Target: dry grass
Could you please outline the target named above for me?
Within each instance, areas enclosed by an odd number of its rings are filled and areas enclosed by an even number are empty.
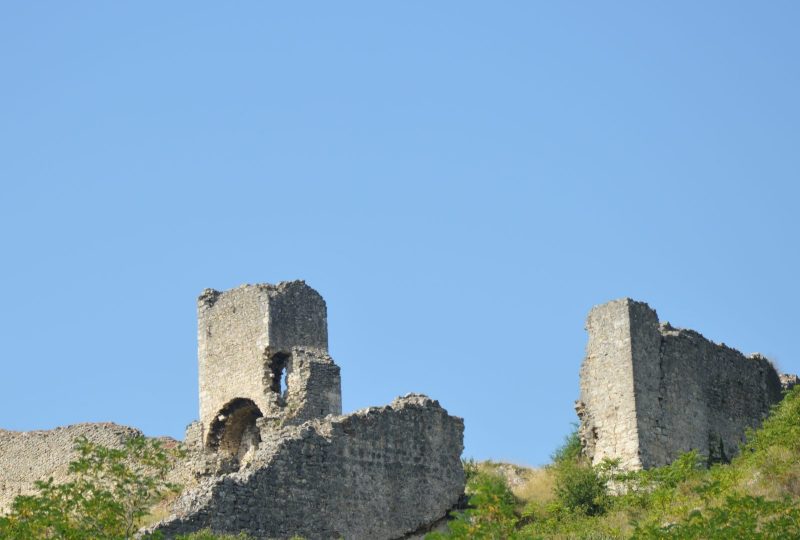
[[[535,504],[538,506],[544,506],[551,502],[555,499],[555,476],[550,468],[539,468],[527,469],[524,478],[524,482],[511,489],[516,497],[526,504]]]
[[[533,468],[507,463],[488,461],[477,463],[480,472],[498,475],[504,478],[508,486],[519,502],[518,510],[525,513],[540,513],[544,512],[548,504],[555,500],[555,475],[549,467]]]
[[[165,519],[171,515],[171,508],[180,494],[176,493],[168,496],[150,509],[149,513],[141,519],[139,526],[142,527],[149,527]]]

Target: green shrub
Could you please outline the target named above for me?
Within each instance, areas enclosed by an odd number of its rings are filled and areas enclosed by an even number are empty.
[[[465,481],[468,483],[479,471],[478,465],[474,459],[471,458],[467,459],[462,459],[462,466],[464,471],[465,477]]]
[[[437,532],[426,535],[426,540],[438,540],[447,538],[460,539],[484,539],[501,540],[517,538],[516,527],[518,518],[515,513],[516,499],[509,489],[504,479],[498,475],[482,472],[476,472],[471,478],[467,486],[467,490],[470,494],[468,510],[456,513],[455,519],[448,523],[448,533]]]
[[[598,471],[587,463],[571,461],[563,461],[555,465],[556,480],[555,489],[556,500],[562,507],[571,512],[591,516],[603,514],[607,503],[606,481]]]
[[[748,433],[747,442],[743,447],[742,454],[743,459],[753,458],[757,460],[774,447],[781,447],[792,451],[796,454],[800,454],[800,385],[790,390],[778,405],[774,406],[771,414],[766,420],[761,428]]]
[[[573,430],[565,437],[562,445],[553,452],[550,459],[556,464],[568,461],[576,461],[580,459],[582,454],[582,448],[578,430],[578,425],[573,423]]]
[[[0,538],[11,540],[52,539],[67,540],[119,540],[131,538],[139,526],[141,520],[152,506],[169,493],[177,491],[177,486],[166,482],[166,475],[176,454],[163,448],[160,442],[140,436],[129,439],[121,449],[110,449],[81,438],[75,442],[79,457],[69,465],[70,481],[58,485],[52,479],[36,482],[37,494],[16,497],[9,514],[0,518]]]
[[[664,526],[651,525],[635,530],[634,539],[664,539],[687,540],[691,539],[724,540],[734,539],[745,540],[771,540],[796,539],[800,538],[800,508],[795,501],[788,499],[781,501],[769,501],[761,497],[754,497],[746,495],[733,495],[727,497],[723,505],[693,511],[682,521]]]

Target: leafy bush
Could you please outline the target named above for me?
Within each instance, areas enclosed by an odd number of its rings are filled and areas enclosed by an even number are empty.
[[[693,510],[684,521],[660,527],[652,524],[637,530],[633,537],[637,539],[669,539],[682,540],[696,539],[719,540],[740,539],[744,540],[771,539],[800,539],[800,508],[797,503],[788,498],[782,501],[769,501],[759,497],[733,495],[727,497],[723,505],[701,510]]]
[[[471,459],[462,459],[462,466],[464,471],[465,477],[467,484],[479,471],[478,465],[474,459],[470,458]]]
[[[758,461],[758,457],[762,457],[772,448],[778,446],[788,449],[796,454],[800,453],[800,386],[795,386],[779,404],[773,407],[773,411],[759,430],[752,431],[748,434],[747,441],[743,448],[742,459],[748,460],[748,455]]]
[[[556,501],[553,510],[564,511],[591,516],[602,514],[606,506],[607,492],[606,485],[608,477],[603,469],[593,468],[583,455],[578,430],[578,426],[573,424],[573,430],[565,439],[563,444],[552,455],[553,463],[550,467],[554,473],[555,481],[554,493]]]
[[[487,470],[498,470],[498,464],[469,463],[474,475],[469,484],[471,508],[450,524],[450,534],[438,534],[430,538],[589,539],[633,538],[640,539],[800,539],[800,387],[796,387],[776,407],[760,429],[750,432],[740,454],[729,464],[715,464],[707,469],[708,459],[695,451],[686,453],[667,466],[644,471],[620,472],[617,463],[608,461],[592,468],[581,454],[577,433],[573,432],[552,455],[553,464],[521,476],[536,485],[515,485],[517,500],[512,504],[510,497],[502,504],[498,501],[508,490],[499,476],[487,481]],[[494,493],[496,498],[476,496],[479,489],[485,494]],[[614,486],[610,494],[607,485]]]
[[[607,502],[606,479],[600,474],[598,470],[583,462],[577,462],[563,461],[555,466],[556,476],[555,495],[559,504],[568,511],[591,516],[602,514],[605,509]]]
[[[177,491],[178,487],[166,481],[166,475],[177,452],[165,450],[160,442],[140,436],[129,439],[121,449],[110,449],[81,438],[75,442],[79,457],[69,465],[70,481],[58,485],[52,479],[36,482],[37,494],[16,497],[9,514],[0,518],[0,537],[11,540],[49,539],[70,540],[98,539],[107,540],[118,540],[131,538],[151,506],[171,492]]]
[[[579,460],[582,455],[582,448],[578,430],[578,425],[573,423],[573,430],[564,439],[564,443],[558,448],[554,452],[550,457],[554,464],[558,464],[564,462],[573,462]]]
[[[515,511],[516,499],[507,486],[505,480],[500,476],[484,472],[476,472],[472,476],[467,486],[467,490],[470,494],[468,510],[457,513],[455,519],[448,523],[449,533],[431,533],[426,536],[426,540],[438,540],[446,538],[465,539],[495,539],[500,540],[516,538],[516,530],[517,518]]]

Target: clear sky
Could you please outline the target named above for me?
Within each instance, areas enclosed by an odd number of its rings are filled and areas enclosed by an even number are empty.
[[[0,317],[0,427],[25,431],[84,421],[112,421],[178,437],[198,415],[195,301],[202,289],[301,278],[319,291],[328,302],[331,353],[342,369],[345,411],[387,403],[400,394],[423,391],[466,420],[466,456],[542,464],[571,428],[585,341],[584,318],[593,305],[627,295],[650,303],[664,319],[745,351],[766,353],[785,371],[800,372],[800,245],[800,10],[798,2],[425,2],[4,2],[0,8],[0,271],[4,299]]]

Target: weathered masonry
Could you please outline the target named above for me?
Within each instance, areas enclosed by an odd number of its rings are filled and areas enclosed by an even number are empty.
[[[78,458],[78,454],[74,447],[75,440],[80,437],[85,437],[91,442],[113,448],[120,448],[128,438],[142,434],[139,430],[110,423],[84,423],[48,430],[17,432],[0,429],[0,514],[9,511],[15,496],[35,493],[34,481],[52,478],[58,483],[68,481],[68,463]]]
[[[169,538],[208,527],[217,533],[247,533],[255,539],[291,538],[411,539],[440,524],[461,499],[465,480],[460,458],[463,448],[463,419],[449,415],[436,401],[420,394],[408,394],[386,405],[342,415],[340,369],[328,354],[327,309],[323,298],[301,280],[270,285],[247,285],[224,292],[206,289],[198,299],[198,351],[201,418],[188,426],[184,443],[188,453],[170,473],[170,480],[187,488],[174,505],[174,514],[153,527]],[[74,439],[81,436],[116,449],[141,431],[113,424],[80,424],[47,431],[15,432],[0,430],[0,513],[7,511],[15,496],[34,492],[34,482],[52,477],[61,482],[67,479],[68,463],[75,458]]]
[[[383,407],[374,407],[342,416],[340,369],[328,354],[327,311],[323,297],[300,280],[272,285],[247,285],[225,292],[206,289],[198,299],[198,351],[201,419],[187,428],[186,443],[191,452],[183,467],[190,469],[197,482],[176,501],[174,514],[154,527],[168,538],[206,528],[222,534],[245,532],[257,539],[293,537],[318,538],[379,539],[407,538],[437,525],[460,500],[465,480],[460,458],[463,447],[463,420],[449,415],[437,402],[419,394],[406,395]]]
[[[198,300],[198,343],[200,418],[203,442],[208,449],[240,460],[260,438],[259,431],[279,425],[299,424],[309,419],[341,414],[341,386],[339,368],[327,353],[328,345],[326,304],[318,293],[300,280],[272,285],[263,284],[243,286],[223,293],[209,289],[205,290]],[[255,428],[258,421],[262,429]]]
[[[644,303],[625,298],[594,307],[589,314],[586,325],[589,335],[585,358],[580,373],[581,394],[576,406],[580,421],[580,435],[584,451],[596,465],[605,458],[620,458],[622,467],[629,469],[650,468],[668,464],[684,452],[695,449],[713,461],[730,459],[743,439],[747,428],[757,427],[782,396],[781,380],[772,363],[757,353],[748,357],[729,347],[711,342],[695,331],[674,328],[667,323],[659,323],[656,312]],[[786,376],[787,386],[794,379]]]
[[[201,479],[198,485],[182,494],[174,506],[174,515],[155,527],[168,538],[206,528],[219,533],[237,533],[243,531],[257,539],[301,537],[311,539],[392,539],[409,538],[439,524],[459,501],[464,485],[464,477],[460,462],[464,423],[450,415],[435,401],[420,395],[409,395],[395,400],[389,406],[368,408],[349,415],[309,421],[298,426],[287,426],[274,433],[272,439],[262,441],[247,464],[230,473],[209,475]]]

